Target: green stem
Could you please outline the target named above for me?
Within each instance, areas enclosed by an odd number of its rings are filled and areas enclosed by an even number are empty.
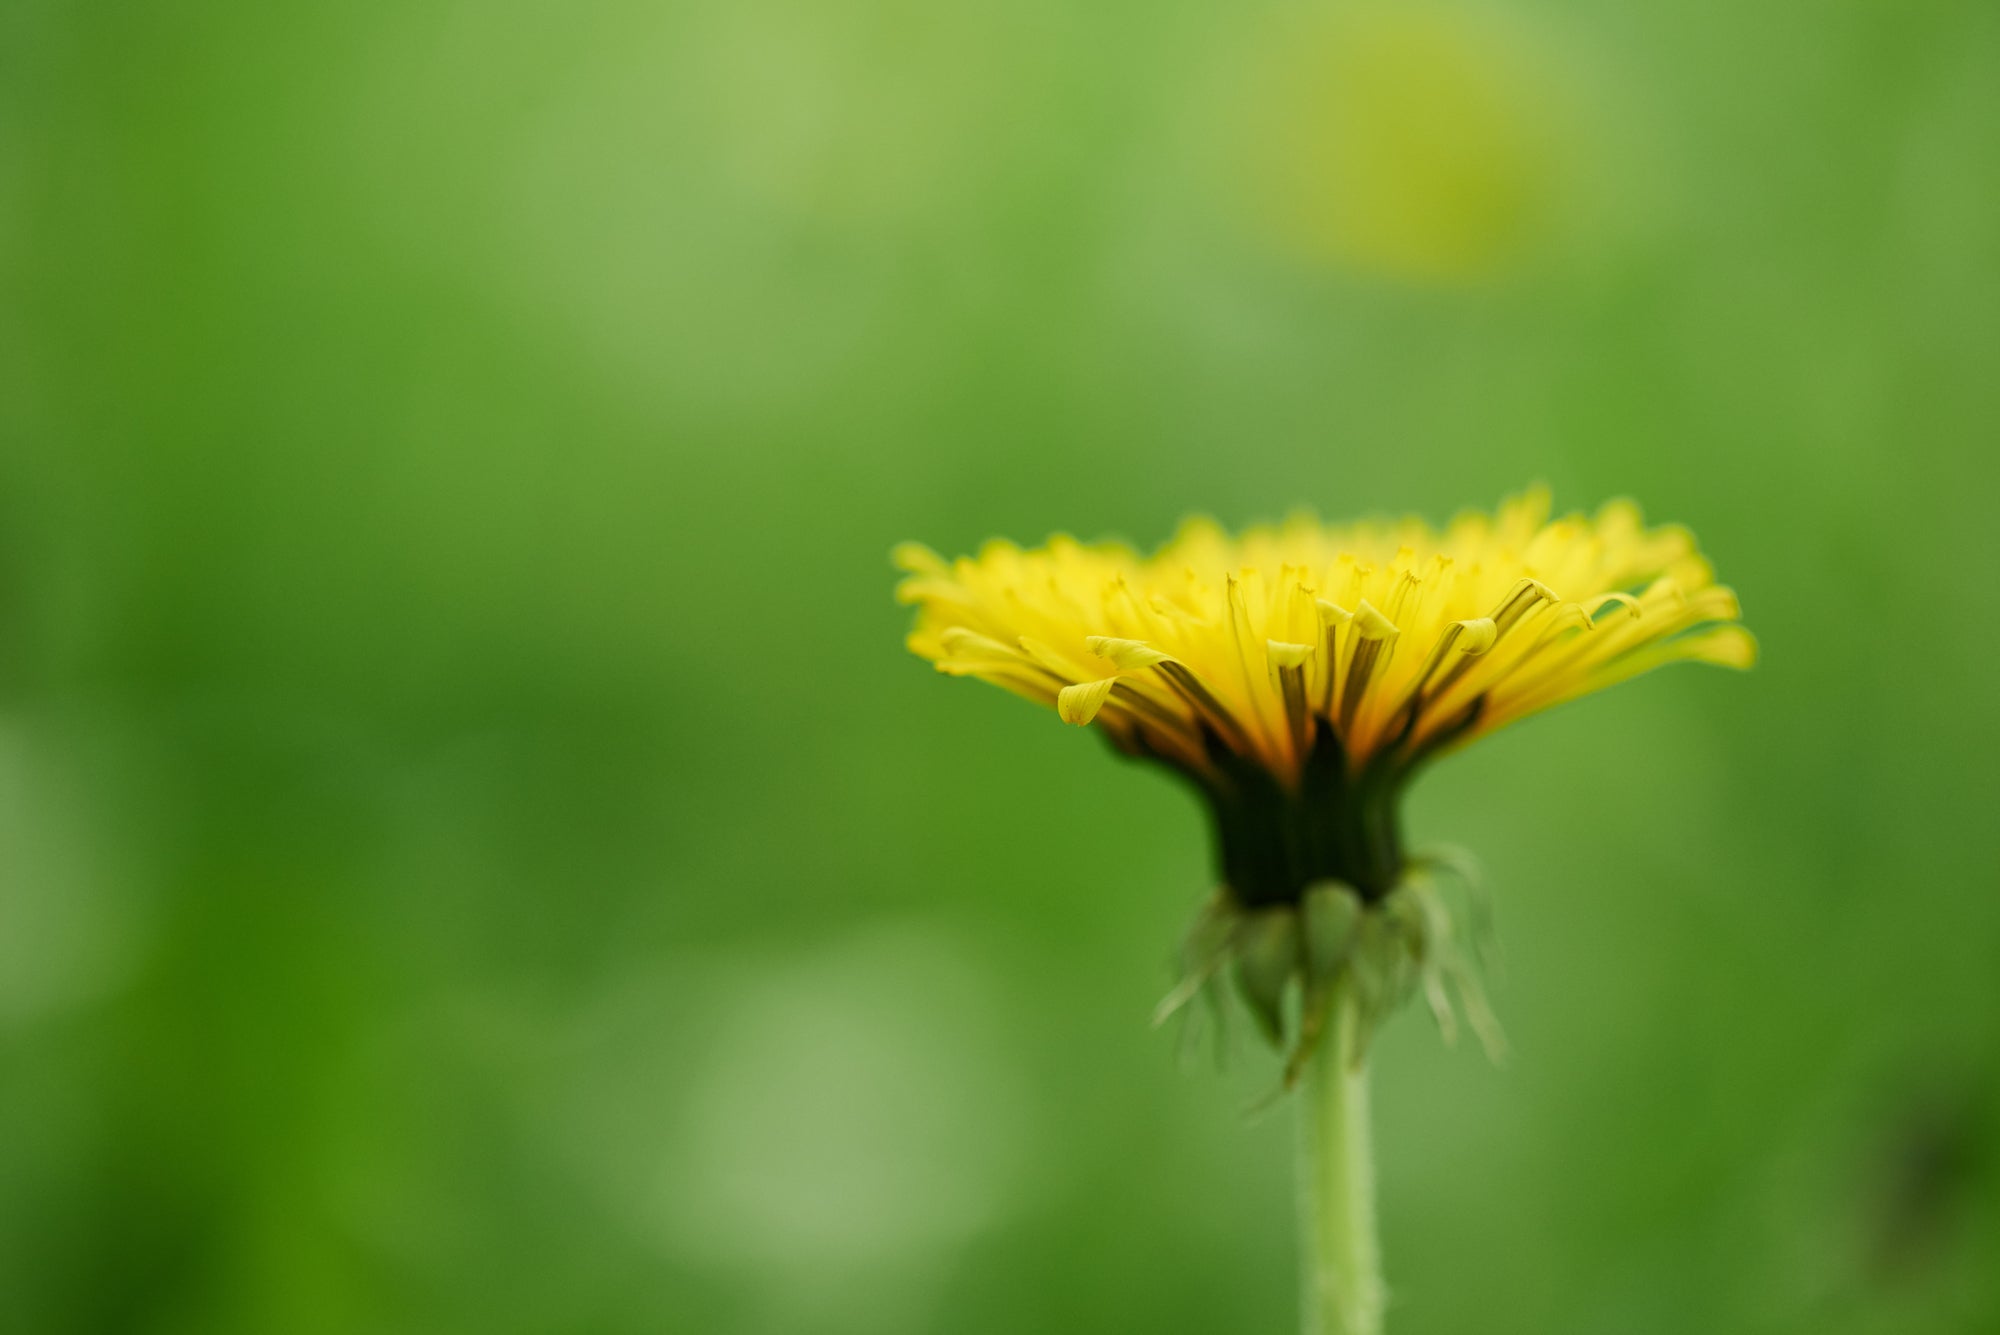
[[[1330,999],[1330,1029],[1307,1065],[1300,1086],[1298,1153],[1300,1219],[1302,1239],[1302,1328],[1305,1335],[1382,1335],[1384,1296],[1375,1213],[1375,1188],[1368,1100],[1368,1074],[1359,1050],[1360,1018],[1350,981],[1344,976],[1335,983]]]

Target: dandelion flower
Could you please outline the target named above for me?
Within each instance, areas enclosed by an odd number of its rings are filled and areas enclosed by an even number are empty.
[[[1301,1081],[1307,1329],[1356,1335],[1379,1332],[1383,1299],[1375,1248],[1364,1060],[1369,1032],[1407,996],[1421,991],[1449,1031],[1453,990],[1484,1039],[1496,1035],[1463,950],[1461,917],[1440,894],[1442,861],[1409,856],[1399,835],[1398,802],[1412,778],[1431,762],[1523,717],[1675,661],[1749,667],[1756,653],[1731,590],[1719,584],[1687,529],[1647,526],[1629,501],[1554,520],[1539,489],[1436,529],[1414,519],[1330,527],[1304,517],[1231,536],[1207,520],[1191,520],[1156,554],[1058,537],[1031,551],[1000,540],[953,562],[913,543],[897,549],[900,600],[917,608],[908,647],[948,675],[979,678],[1052,708],[1063,723],[1100,730],[1117,750],[1178,772],[1203,795],[1214,820],[1220,885],[1187,937],[1184,978],[1163,1006],[1170,1011],[1228,975],[1271,1041],[1288,1050],[1285,1082]]]

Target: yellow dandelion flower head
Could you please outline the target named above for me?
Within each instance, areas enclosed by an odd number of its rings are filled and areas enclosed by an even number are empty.
[[[1438,529],[1414,519],[1327,526],[1305,516],[1231,536],[1209,520],[1193,519],[1151,557],[1118,543],[1085,544],[1061,535],[1030,551],[1000,540],[952,562],[914,543],[897,549],[900,600],[917,608],[908,647],[947,674],[983,679],[1053,708],[1065,723],[1098,727],[1119,750],[1175,768],[1203,790],[1216,814],[1226,888],[1239,904],[1295,903],[1309,885],[1336,878],[1371,899],[1392,889],[1403,867],[1394,811],[1403,784],[1426,762],[1524,716],[1678,660],[1748,667],[1756,654],[1733,591],[1719,584],[1686,528],[1645,526],[1635,505],[1615,500],[1594,515],[1551,518],[1547,493],[1539,488]]]

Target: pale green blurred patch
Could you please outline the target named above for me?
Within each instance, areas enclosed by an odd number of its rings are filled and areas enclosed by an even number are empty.
[[[687,1073],[687,1103],[665,1147],[654,1208],[671,1251],[734,1271],[781,1306],[788,1329],[932,1328],[950,1318],[934,1307],[941,1281],[967,1248],[1017,1209],[1030,1161],[1055,1154],[1030,1142],[1021,1073],[1006,1054],[1013,1038],[996,1020],[981,967],[948,940],[909,926],[836,945],[821,958],[722,981],[719,1022]]]
[[[147,937],[147,906],[134,900],[135,849],[126,845],[130,827],[96,807],[96,796],[72,737],[36,735],[23,725],[0,729],[0,859],[11,870],[0,882],[0,1031],[25,1031],[50,1022],[67,1009],[84,1006],[129,982]]]
[[[1272,1078],[1255,1054],[1185,1073],[1144,1021],[1210,873],[1188,796],[1021,702],[931,673],[903,651],[887,550],[1068,530],[1157,542],[1182,513],[1453,511],[1543,477],[1566,507],[1625,492],[1701,534],[1765,645],[1755,674],[1668,673],[1510,731],[1424,780],[1411,833],[1477,850],[1499,900],[1512,1063],[1497,1071],[1408,1016],[1382,1037],[1379,1121],[1395,1330],[1958,1335],[2000,1313],[2000,902],[1992,895],[1995,614],[1988,535],[2000,414],[2000,24],[1981,4],[1279,6],[551,3],[120,7],[24,0],[0,8],[0,1324],[31,1333],[1283,1331],[1293,1319],[1287,1124],[1242,1116]]]

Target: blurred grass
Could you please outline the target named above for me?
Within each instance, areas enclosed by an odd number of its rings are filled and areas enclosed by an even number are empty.
[[[1766,646],[1756,674],[1672,673],[1497,738],[1426,781],[1413,830],[1479,850],[1498,889],[1511,968],[1499,998],[1518,1055],[1498,1073],[1405,1019],[1386,1037],[1378,1089],[1397,1330],[1964,1332],[2000,1316],[2000,908],[1993,886],[1990,511],[2000,413],[2000,21],[1974,3],[1432,7],[1472,69],[1500,32],[1531,105],[1557,108],[1533,200],[1478,266],[1408,271],[1362,245],[1304,246],[1269,201],[1337,185],[1381,127],[1431,136],[1365,180],[1407,205],[1467,198],[1451,172],[1492,167],[1462,117],[1412,129],[1397,99],[1291,112],[1260,71],[1298,13],[1287,6],[564,5],[106,6],[14,0],[0,16],[0,1268],[9,1328],[33,1332],[1286,1330],[1293,1298],[1283,1117],[1243,1124],[1263,1063],[1182,1075],[1142,1022],[1208,864],[1184,797],[999,693],[950,685],[902,654],[885,550],[907,536],[947,549],[1060,528],[1156,541],[1190,508],[1236,523],[1288,511],[1454,510],[1543,477],[1567,506],[1625,492],[1699,531]],[[1290,146],[1258,138],[1259,109],[1296,125]]]

